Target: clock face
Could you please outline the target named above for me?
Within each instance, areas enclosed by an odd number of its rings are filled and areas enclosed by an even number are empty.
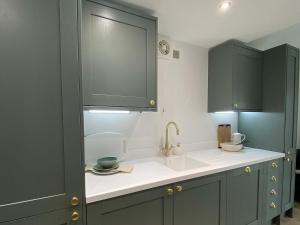
[[[165,40],[161,40],[160,42],[159,40],[159,52],[160,50],[161,54],[166,55],[168,55],[170,51],[170,47],[169,43]]]

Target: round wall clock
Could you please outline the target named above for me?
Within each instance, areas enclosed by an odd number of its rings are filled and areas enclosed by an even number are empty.
[[[162,53],[160,54],[167,55],[170,53],[170,47],[169,43],[165,40],[161,40],[160,42],[159,40],[159,51]]]

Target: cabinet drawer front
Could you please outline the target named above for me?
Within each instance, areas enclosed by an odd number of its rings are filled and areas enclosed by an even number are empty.
[[[265,204],[266,215],[265,216],[265,220],[268,221],[272,220],[276,216],[280,215],[281,211],[281,207],[282,187],[282,180],[283,162],[283,158],[279,159],[273,160],[267,163],[266,185]]]
[[[274,197],[270,198],[269,198],[267,202],[267,207],[266,205],[267,209],[266,216],[266,221],[270,221],[271,220],[277,216],[280,215],[281,211],[281,203],[279,199]]]

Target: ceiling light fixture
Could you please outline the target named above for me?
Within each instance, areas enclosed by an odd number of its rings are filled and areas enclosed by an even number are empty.
[[[229,9],[232,5],[232,1],[224,1],[220,3],[219,8],[223,11],[225,11]]]

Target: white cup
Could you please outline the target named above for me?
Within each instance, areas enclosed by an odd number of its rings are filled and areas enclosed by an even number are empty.
[[[246,137],[246,136],[245,134],[237,133],[233,133],[231,139],[232,137],[232,143],[236,145],[240,144],[245,141]]]

